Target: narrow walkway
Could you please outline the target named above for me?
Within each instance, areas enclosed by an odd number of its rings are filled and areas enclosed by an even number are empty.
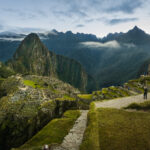
[[[81,116],[77,119],[72,129],[71,129],[69,133],[64,139],[61,145],[58,147],[53,148],[53,150],[79,150],[79,146],[81,145],[85,129],[86,129],[87,120],[87,116],[88,110],[82,110],[81,112]]]
[[[147,101],[143,99],[143,95],[142,94],[140,95],[132,96],[128,97],[120,98],[110,100],[98,102],[95,102],[96,108],[113,108],[122,109],[120,108],[125,107],[131,104],[132,103],[141,103]],[[148,94],[148,99],[150,96],[150,94]]]

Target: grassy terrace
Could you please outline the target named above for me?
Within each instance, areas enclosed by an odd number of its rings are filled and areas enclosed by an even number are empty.
[[[25,80],[23,81],[24,85],[29,86],[33,88],[44,89],[49,89],[54,92],[57,93],[57,89],[56,91],[50,84],[48,84],[41,80],[34,78],[36,79],[30,80]]]
[[[128,112],[124,110],[112,109],[100,109],[94,110],[93,107],[90,111],[88,115],[88,126],[85,133],[83,142],[80,148],[80,150],[149,150],[150,148],[150,113],[140,112]]]
[[[37,83],[31,80],[24,80],[24,84],[28,86],[30,86],[34,88],[42,88],[41,85],[40,85]]]
[[[78,97],[82,99],[87,99],[88,100],[92,99],[93,95],[91,94],[78,94]]]
[[[90,102],[93,100],[102,100],[106,99],[105,100],[117,98],[122,97],[128,96],[132,95],[128,90],[123,88],[111,86],[112,87],[104,88],[100,91],[93,91],[92,94],[78,94],[78,97],[81,99],[86,100]]]
[[[98,150],[100,149],[99,140],[99,132],[98,123],[98,119],[97,115],[98,115],[97,111],[95,111],[95,105],[92,103],[91,102],[90,109],[88,115],[88,124],[86,129],[84,135],[83,141],[80,147],[80,150]]]
[[[143,103],[139,103],[141,104],[135,103],[130,104],[128,107],[124,108],[126,109],[132,109],[141,110],[150,111],[150,101],[146,101]]]
[[[68,96],[70,95],[65,94],[62,98],[56,98],[56,100],[64,101],[65,100],[75,101],[76,99],[72,97]]]
[[[57,119],[55,119],[50,122],[40,131],[31,139],[19,148],[15,149],[16,150],[41,150],[41,147],[46,144],[50,145],[53,144],[58,144],[62,143],[64,137],[68,134],[69,130],[73,127],[74,123],[79,116],[80,116],[80,112],[77,110],[70,110],[66,112],[65,112],[63,116],[63,118]]]

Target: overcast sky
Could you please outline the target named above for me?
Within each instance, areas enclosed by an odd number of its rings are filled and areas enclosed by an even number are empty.
[[[23,32],[27,33],[32,32],[51,31],[49,30],[55,29],[59,31],[66,31],[70,30],[74,32],[74,33],[79,32],[96,34],[99,38],[100,37],[104,36],[111,32],[121,32],[119,31],[125,32],[132,28],[136,25],[144,30],[148,33],[150,33],[150,0],[0,0],[0,32],[3,31]]]

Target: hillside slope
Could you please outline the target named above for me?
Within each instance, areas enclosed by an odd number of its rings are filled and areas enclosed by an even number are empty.
[[[77,89],[76,89],[70,85],[61,81],[56,78],[52,77],[47,77],[32,75],[24,76],[20,76],[16,75],[7,78],[1,83],[0,88],[0,149],[7,150],[11,149],[13,147],[17,147],[21,145],[29,139],[42,128],[52,119],[61,116],[66,110],[76,108],[77,106],[76,99],[76,95],[81,92]]]

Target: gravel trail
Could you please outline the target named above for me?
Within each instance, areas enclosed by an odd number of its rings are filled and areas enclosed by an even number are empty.
[[[113,108],[122,109],[120,108],[125,107],[132,103],[141,103],[145,101],[148,101],[143,99],[143,95],[142,94],[140,95],[132,96],[128,97],[120,98],[104,101],[99,102],[95,102],[96,108]],[[150,94],[148,94],[148,99],[150,96]]]

